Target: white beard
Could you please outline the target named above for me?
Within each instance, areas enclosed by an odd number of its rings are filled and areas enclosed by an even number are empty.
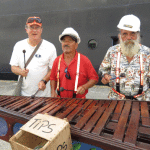
[[[138,53],[140,48],[139,43],[139,39],[138,38],[135,40],[128,40],[123,42],[120,36],[120,41],[121,51],[124,55],[130,57],[131,58],[136,54]]]

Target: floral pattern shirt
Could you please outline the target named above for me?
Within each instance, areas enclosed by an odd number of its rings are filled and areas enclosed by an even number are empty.
[[[102,75],[107,74],[111,75],[113,79],[115,76],[116,78],[116,73],[117,57],[119,50],[121,54],[120,59],[119,75],[120,74],[125,73],[125,77],[121,77],[119,78],[120,88],[120,93],[125,95],[128,96],[133,96],[138,94],[140,85],[140,78],[141,74],[140,63],[140,56],[142,53],[143,61],[143,69],[144,73],[143,90],[145,92],[136,99],[140,100],[145,100],[149,101],[150,99],[150,93],[148,90],[149,86],[150,68],[150,49],[147,47],[143,45],[140,45],[140,47],[139,52],[135,55],[134,56],[130,63],[128,61],[125,55],[121,53],[120,49],[120,44],[119,44],[109,48],[100,66],[99,71],[103,72],[102,73]],[[113,99],[124,99],[124,98],[116,93],[111,89],[109,93],[108,98]],[[116,90],[116,79],[112,80],[110,80],[109,86]]]

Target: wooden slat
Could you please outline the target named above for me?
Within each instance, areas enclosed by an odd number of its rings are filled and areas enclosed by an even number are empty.
[[[124,136],[125,131],[127,122],[128,119],[131,106],[131,101],[126,101],[125,105],[122,112],[118,122],[118,124],[116,128],[115,132],[113,136],[113,139],[117,139],[122,141]]]
[[[114,109],[116,105],[117,101],[112,101],[109,107],[107,108],[102,116],[96,125],[92,132],[92,133],[97,134],[99,135],[102,131],[107,121]]]
[[[66,99],[65,101],[64,101],[52,110],[49,112],[47,113],[50,115],[52,115],[65,106],[65,105],[67,101]]]
[[[47,104],[51,103],[55,101],[58,101],[58,98],[45,97],[44,98],[43,100],[47,103],[45,104]]]
[[[148,135],[150,138],[150,128],[144,127],[139,127],[139,133],[142,134]]]
[[[105,110],[105,107],[99,107],[95,114],[94,114],[88,122],[83,129],[84,132],[84,130],[90,132],[98,120],[101,116]]]
[[[139,122],[140,118],[139,103],[140,102],[133,102],[132,109],[131,117],[129,123],[125,137],[124,142],[126,142],[131,143],[135,145],[136,143],[136,142],[138,131]]]
[[[92,100],[87,100],[89,101],[85,101],[87,102],[85,103],[83,108],[84,110],[88,108],[87,107],[94,101]]]
[[[103,100],[99,100],[101,101],[97,100],[98,102],[96,106],[101,107],[105,101]]]
[[[33,106],[42,101],[43,102],[45,102],[41,99],[43,98],[39,98],[39,100],[34,100],[32,98],[29,102],[31,103],[29,105],[19,110],[18,112],[19,112],[23,113],[21,112],[28,113],[24,111],[28,111],[31,107],[31,110]]]
[[[87,109],[91,109],[94,105],[95,107],[97,103],[97,101],[94,101],[87,107]]]
[[[150,118],[149,113],[148,106],[147,102],[141,102],[141,114],[142,124],[143,126],[147,126],[150,127],[150,119],[149,116]]]
[[[145,150],[150,150],[150,144],[146,143],[138,142],[137,145],[139,149],[141,146],[142,150],[144,149]],[[136,149],[135,148],[135,150],[136,150]]]
[[[38,107],[44,103],[44,101],[38,100],[40,101],[36,101],[33,105],[32,103],[29,108],[22,112],[23,113],[28,113],[34,109]]]
[[[5,100],[2,102],[0,102],[0,106],[3,107],[15,102],[19,100],[19,98],[13,99],[15,98],[10,99],[12,98]]]
[[[25,99],[21,99],[13,103],[6,106],[5,107],[5,108],[10,109],[16,109],[14,108],[18,107],[23,103],[28,102],[26,100],[30,99],[28,98],[23,98]]]
[[[98,107],[96,106],[94,106],[90,109],[89,110],[79,121],[75,126],[76,128],[81,129],[86,123],[96,110]]]
[[[79,112],[80,112],[83,107],[82,105],[77,106],[79,107],[75,107],[77,108],[73,110],[67,117],[68,121],[70,122],[78,113]]]
[[[114,112],[114,114],[111,120],[114,121],[118,122],[120,115],[121,114],[124,103],[124,101],[119,101],[116,108]]]
[[[73,104],[75,103],[76,99],[71,99],[71,101],[70,99],[66,105],[66,107],[68,107]],[[76,102],[76,104],[77,104],[77,103]]]
[[[27,105],[28,105],[34,100],[30,100],[28,101],[26,101],[21,103],[16,107],[10,109],[12,110],[16,110],[26,106]]]
[[[80,120],[81,116],[85,115],[85,112],[87,108],[93,101],[94,100],[88,100],[83,104],[83,108],[82,111],[79,112],[78,116],[79,116],[76,121],[78,122]]]
[[[86,99],[82,99],[78,104],[79,105],[83,105],[87,100]]]
[[[103,107],[107,108],[111,102],[111,101],[108,100],[104,102],[102,106]]]
[[[50,111],[56,107],[61,103],[63,102],[59,101],[57,102],[53,105],[52,105],[48,108],[43,111],[42,114],[48,113]]]
[[[64,119],[62,118],[64,118],[70,113],[77,107],[77,104],[75,104],[67,108],[64,112],[57,115],[57,117]]]
[[[3,97],[1,95],[0,99],[0,102],[7,100],[14,99],[14,97],[9,97],[7,96]]]
[[[106,127],[107,129],[115,131],[115,130],[117,126],[117,122],[109,122]]]
[[[114,109],[117,104],[117,101],[115,100],[113,100],[110,105],[109,108],[110,108]]]
[[[48,108],[53,105],[60,100],[57,100],[54,102],[51,101],[51,103],[49,102],[50,103],[44,106],[40,109],[36,111],[32,114],[34,116],[39,113],[41,113]]]
[[[97,104],[97,101],[94,101],[91,103],[90,104],[85,110],[82,114],[84,116],[87,112],[88,114],[89,109],[90,109]]]

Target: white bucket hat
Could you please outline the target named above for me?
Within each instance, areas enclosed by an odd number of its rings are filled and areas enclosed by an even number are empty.
[[[60,36],[59,34],[59,41],[61,42],[63,41],[61,41],[63,36],[67,36],[67,35],[77,39],[77,41],[78,45],[81,41],[81,40],[78,33],[73,29],[73,28],[69,27],[65,29],[64,30]]]
[[[140,24],[141,26],[140,19],[139,18],[132,14],[130,15],[126,15],[122,17],[118,25],[116,26],[120,29],[122,29],[135,32],[140,31]]]

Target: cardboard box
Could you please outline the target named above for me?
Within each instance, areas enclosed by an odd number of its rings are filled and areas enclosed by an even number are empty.
[[[17,133],[10,138],[10,141],[9,139],[12,149],[13,150],[36,150],[38,146],[39,147],[38,150],[71,150],[72,146],[71,136],[70,131],[70,127],[69,122],[65,119],[60,119],[52,116],[40,114],[38,114],[30,120],[23,126],[21,128]]]

